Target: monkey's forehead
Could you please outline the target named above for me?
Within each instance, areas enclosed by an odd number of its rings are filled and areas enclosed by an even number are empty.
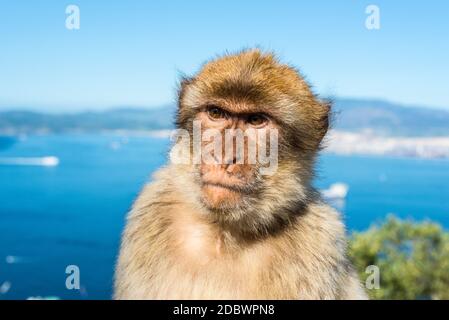
[[[263,54],[259,51],[242,52],[237,55],[226,56],[210,62],[204,66],[200,72],[185,85],[181,99],[183,106],[194,109],[210,104],[216,104],[231,112],[238,113],[263,112],[284,123],[291,124],[303,120],[315,103],[315,97],[304,80],[294,68],[281,64],[270,54]]]
[[[296,95],[301,96],[311,94],[309,87],[300,74],[298,70],[288,65],[280,63],[273,53],[264,53],[257,49],[242,52],[238,54],[228,55],[222,57],[211,61],[204,66],[194,79],[200,87],[205,87],[207,90],[212,91],[216,94],[226,94],[233,93],[250,95],[253,94],[256,98],[260,99],[270,95],[282,93],[294,96]]]

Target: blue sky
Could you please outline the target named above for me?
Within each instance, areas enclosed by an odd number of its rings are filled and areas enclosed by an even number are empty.
[[[442,0],[424,1],[411,0],[379,1],[336,0],[302,1],[266,1],[262,0],[230,1],[136,1],[48,1],[2,0],[0,4],[0,109],[22,108],[55,111],[70,111],[125,106],[153,106],[174,102],[177,77],[181,71],[191,75],[207,59],[220,53],[257,45],[277,52],[282,59],[299,67],[318,93],[331,96],[379,98],[406,104],[425,105],[449,109],[449,1]],[[74,3],[80,7],[81,30],[66,30],[65,25],[65,7]],[[375,3],[380,8],[381,30],[365,29],[366,6]]]

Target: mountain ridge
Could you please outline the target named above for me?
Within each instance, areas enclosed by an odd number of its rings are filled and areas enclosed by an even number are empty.
[[[174,128],[174,122],[176,108],[174,104],[167,104],[159,107],[150,108],[127,106],[118,107],[101,111],[86,111],[66,113],[47,113],[35,111],[20,110],[0,111],[0,134],[19,134],[77,132],[92,132],[108,130],[158,130]],[[378,135],[387,136],[449,136],[449,112],[440,109],[415,106],[409,106],[377,99],[334,98],[333,103],[333,120],[332,127],[337,130],[353,132],[371,132]]]

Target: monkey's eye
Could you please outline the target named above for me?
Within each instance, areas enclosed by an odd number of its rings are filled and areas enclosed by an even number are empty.
[[[259,114],[252,114],[248,116],[247,121],[250,125],[257,127],[259,127],[265,124],[268,120],[265,115]]]
[[[214,120],[220,120],[226,118],[226,112],[218,107],[212,106],[207,108],[207,112],[210,118]]]

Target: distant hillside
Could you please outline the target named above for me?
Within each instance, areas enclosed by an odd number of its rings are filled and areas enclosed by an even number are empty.
[[[8,111],[0,112],[0,134],[38,133],[87,132],[110,130],[156,130],[173,128],[175,107],[171,104],[162,107],[141,109],[133,108],[121,108],[98,112],[85,112],[69,114],[54,114],[25,111]],[[421,107],[407,107],[379,100],[345,99],[334,99],[334,117],[333,128],[344,131],[356,132],[369,131],[381,135],[406,136],[433,136],[442,135],[449,136],[449,112]]]
[[[27,111],[10,111],[0,112],[0,133],[7,134],[30,133],[53,133],[72,132],[76,131],[83,132],[92,132],[106,130],[117,130],[121,129],[132,130],[154,130],[170,128],[173,126],[174,118],[174,108],[170,105],[152,109],[122,108],[96,112],[85,112],[69,114],[56,114],[42,113]]]
[[[377,134],[401,136],[428,136],[449,135],[449,112],[441,110],[414,106],[404,106],[380,100],[344,99],[336,99],[334,102],[335,117],[334,122],[334,128],[347,131],[357,132],[365,130],[371,130]]]

